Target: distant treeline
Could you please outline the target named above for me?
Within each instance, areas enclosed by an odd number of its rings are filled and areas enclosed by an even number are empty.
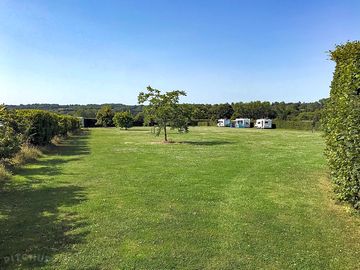
[[[15,109],[19,110],[26,109],[33,109],[44,110],[54,112],[60,114],[66,114],[79,117],[91,118],[95,118],[98,111],[102,106],[106,105],[110,105],[114,111],[129,111],[135,115],[143,110],[143,106],[139,105],[133,105],[115,104],[108,103],[110,104],[90,104],[84,105],[72,104],[68,105],[50,104],[37,104],[5,105],[9,109]]]
[[[276,102],[263,102],[259,101],[216,104],[182,104],[191,116],[191,119],[200,121],[203,120],[215,121],[220,118],[229,118],[234,119],[240,117],[253,119],[264,118],[268,118],[281,120],[302,121],[308,121],[317,122],[320,120],[321,112],[327,99],[322,99],[316,102],[298,102],[294,103]],[[69,105],[47,104],[33,104],[29,105],[8,105],[8,109],[38,109],[50,111],[58,113],[88,118],[96,118],[96,114],[103,105],[110,105],[115,112],[129,111],[135,116],[139,114],[138,118],[142,114],[143,106],[137,105],[111,104],[105,104],[99,105],[95,104],[81,105]]]

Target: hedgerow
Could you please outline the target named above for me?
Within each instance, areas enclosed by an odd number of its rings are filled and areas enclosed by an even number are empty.
[[[319,122],[309,121],[295,121],[281,120],[275,119],[277,120],[273,120],[273,124],[274,124],[276,128],[292,129],[301,130],[320,130],[320,124]]]
[[[20,149],[22,139],[21,135],[18,131],[18,126],[15,115],[12,111],[8,111],[5,107],[1,106],[0,109],[0,160],[8,159],[14,156]]]
[[[70,132],[73,132],[80,128],[80,124],[79,119],[68,115],[57,115],[58,119],[58,135],[65,136]]]
[[[50,112],[39,110],[20,110],[16,112],[19,119],[23,125],[23,133],[25,137],[26,142],[35,145],[45,145],[50,143],[53,137],[59,133],[59,127],[58,116],[55,114]]]
[[[323,129],[325,133],[326,145],[326,154],[331,172],[332,178],[335,184],[335,191],[339,199],[345,201],[349,202],[356,208],[360,208],[360,41],[356,41],[337,46],[335,50],[330,52],[331,59],[336,62],[336,66],[333,79],[331,86],[330,98],[326,105],[323,120]]]
[[[13,157],[21,148],[21,144],[26,143],[34,145],[45,145],[50,143],[54,136],[59,135],[64,136],[71,132],[73,132],[80,128],[79,120],[75,117],[57,114],[40,110],[25,110],[11,111],[2,106],[0,109],[0,160],[2,160]]]

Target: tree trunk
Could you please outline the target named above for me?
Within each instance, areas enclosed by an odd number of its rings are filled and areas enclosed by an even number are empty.
[[[167,142],[167,135],[166,124],[164,127],[164,134],[165,142]]]

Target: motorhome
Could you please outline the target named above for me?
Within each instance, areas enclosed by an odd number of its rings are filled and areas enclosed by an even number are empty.
[[[236,128],[250,128],[250,124],[251,122],[249,118],[236,118],[233,122],[233,126]]]
[[[254,126],[259,129],[271,129],[272,127],[272,120],[270,119],[257,119],[255,124]]]
[[[217,126],[220,127],[230,127],[231,123],[230,119],[218,119],[218,121]]]

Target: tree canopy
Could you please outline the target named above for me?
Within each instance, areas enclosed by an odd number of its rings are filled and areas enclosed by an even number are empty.
[[[125,128],[126,130],[131,127],[132,127],[134,119],[130,111],[126,111],[124,112],[116,112],[113,118],[113,121],[116,127]]]
[[[100,108],[96,115],[97,122],[96,124],[100,126],[107,127],[114,126],[113,122],[114,112],[112,109],[113,108],[109,105],[105,105]]]
[[[179,106],[179,102],[180,96],[186,96],[186,92],[179,90],[170,91],[165,93],[161,93],[161,91],[150,86],[147,87],[147,92],[140,92],[138,96],[138,103],[141,104],[148,103],[148,106],[146,106],[144,111],[147,119],[153,120],[157,128],[157,135],[159,135],[163,129],[164,133],[164,140],[168,142],[167,131],[167,126],[174,128],[183,129],[187,130],[187,124],[185,120],[186,114],[182,106]]]

